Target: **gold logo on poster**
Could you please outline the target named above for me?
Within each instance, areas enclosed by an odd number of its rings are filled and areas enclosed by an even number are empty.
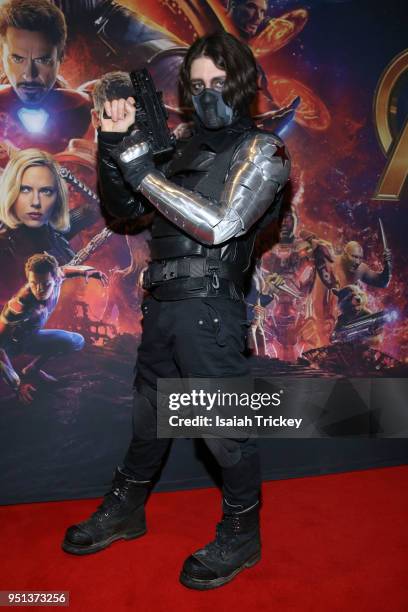
[[[398,124],[400,120],[399,115],[399,105],[402,100],[401,90],[403,84],[407,85],[408,79],[408,48],[394,58],[383,74],[377,87],[374,99],[374,113],[377,135],[382,149],[387,159],[387,163],[377,186],[373,199],[394,201],[398,201],[408,174],[408,118],[404,118],[404,123],[401,130]]]

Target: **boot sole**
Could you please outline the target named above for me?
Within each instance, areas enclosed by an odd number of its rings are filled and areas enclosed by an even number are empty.
[[[180,575],[180,582],[186,587],[197,590],[210,590],[222,586],[231,581],[243,570],[252,567],[261,560],[261,553],[257,552],[242,565],[229,575],[224,577],[220,577],[212,580],[202,580],[196,579],[183,572]]]
[[[76,545],[68,541],[64,540],[62,544],[62,548],[65,552],[76,555],[83,555],[95,553],[100,551],[106,548],[116,541],[121,539],[128,540],[135,539],[144,535],[147,531],[146,527],[145,529],[133,531],[121,534],[116,534],[107,539],[94,544],[89,546],[84,546]]]

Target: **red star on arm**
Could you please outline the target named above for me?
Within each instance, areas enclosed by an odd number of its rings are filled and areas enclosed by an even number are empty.
[[[277,144],[276,146],[276,150],[273,156],[276,156],[280,158],[282,162],[283,167],[284,166],[285,160],[289,161],[289,159],[286,153],[286,149],[284,145],[278,146]]]

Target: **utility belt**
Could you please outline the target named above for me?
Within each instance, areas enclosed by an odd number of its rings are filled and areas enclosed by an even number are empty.
[[[242,299],[242,291],[244,280],[242,272],[237,268],[237,264],[203,257],[182,257],[182,258],[152,261],[144,272],[142,285],[145,290],[150,291],[154,294],[163,295],[163,299],[182,299],[186,297],[191,297],[195,293],[200,296],[207,295],[223,295],[237,299]]]

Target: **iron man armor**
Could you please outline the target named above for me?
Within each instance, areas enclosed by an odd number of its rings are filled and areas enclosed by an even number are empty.
[[[84,93],[65,88],[53,87],[39,106],[34,108],[27,108],[20,100],[10,84],[0,84],[0,139],[6,149],[10,146],[11,150],[32,147],[40,148],[51,153],[61,152],[67,145],[70,139],[84,136],[89,128],[91,116],[90,111],[92,106],[90,98]],[[7,163],[9,156],[8,154],[1,163],[2,167]]]

